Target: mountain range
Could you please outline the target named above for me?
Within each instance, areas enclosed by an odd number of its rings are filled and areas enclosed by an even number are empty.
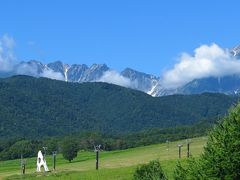
[[[123,80],[127,81],[129,85],[127,85],[131,88],[145,92],[150,94],[152,88],[159,82],[159,78],[153,75],[150,75],[145,73],[139,72],[130,68],[126,68],[120,73],[118,73],[109,68],[106,64],[94,64],[89,67],[85,64],[75,64],[71,65],[65,64],[60,61],[56,61],[48,64],[44,64],[39,61],[33,60],[26,62],[22,62],[15,66],[12,72],[6,74],[0,74],[1,77],[8,77],[14,75],[28,75],[36,77],[49,77],[55,79],[62,80],[68,82],[75,82],[79,83],[88,82],[100,82],[102,77],[108,72],[112,72],[117,73],[119,77],[123,78]],[[111,73],[109,78],[111,80]],[[103,82],[108,82],[107,80]]]
[[[213,92],[229,94],[235,94],[240,92],[240,76],[235,74],[230,76],[220,77],[210,77],[206,78],[196,79],[180,87],[173,89],[167,89],[163,87],[161,82],[161,78],[153,75],[140,72],[130,68],[125,68],[122,72],[118,73],[110,68],[105,64],[94,64],[89,67],[84,64],[75,64],[71,65],[65,64],[60,61],[56,61],[48,64],[44,64],[39,61],[33,60],[26,62],[22,62],[18,64],[14,67],[12,72],[4,73],[0,73],[0,77],[8,77],[14,75],[28,75],[38,77],[46,77],[56,79],[63,80],[67,82],[75,82],[79,83],[88,82],[97,82],[101,81],[129,87],[133,89],[141,91],[146,93],[152,96],[162,96],[176,94],[196,94],[206,92]],[[240,58],[240,45],[234,48],[230,51],[232,55],[237,58]],[[111,81],[116,74],[125,83],[120,83]],[[101,78],[108,74],[107,78]],[[112,75],[111,72],[116,73]]]

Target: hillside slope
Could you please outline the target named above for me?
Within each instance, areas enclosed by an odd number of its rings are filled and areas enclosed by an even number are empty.
[[[207,93],[199,95],[177,95],[154,98],[144,93],[114,85],[103,83],[70,83],[42,78],[35,78],[27,76],[15,76],[10,78],[0,79],[0,135],[2,138],[7,137],[29,137],[50,136],[63,135],[87,130],[104,132],[109,134],[131,132],[156,127],[160,128],[191,124],[203,119],[211,118],[223,115],[232,104],[236,102],[236,97],[227,96],[222,94],[213,94]]]
[[[57,171],[52,171],[47,174],[36,174],[36,157],[31,158],[27,158],[26,174],[24,179],[31,179],[35,180],[50,179],[64,180],[69,179],[79,179],[80,176],[82,180],[83,179],[95,179],[102,180],[123,179],[132,179],[133,173],[135,169],[138,164],[147,163],[151,160],[160,159],[161,163],[170,180],[178,158],[178,151],[177,144],[182,143],[185,145],[182,148],[182,161],[186,162],[186,157],[187,147],[185,143],[186,139],[181,141],[175,141],[168,144],[169,149],[167,152],[166,148],[167,144],[165,143],[128,149],[124,150],[112,151],[100,151],[99,163],[100,162],[98,171],[95,170],[95,163],[96,159],[95,152],[83,151],[79,152],[77,157],[70,163],[62,157],[62,154],[58,153],[57,158],[56,165]],[[10,180],[15,179],[23,179],[19,171],[19,164],[20,158],[15,160],[5,161],[0,161],[0,179],[6,178]],[[203,147],[206,142],[206,137],[201,137],[192,139],[191,149],[191,153],[193,157],[198,157],[202,152]],[[52,170],[53,166],[52,155],[47,154],[46,159],[49,169]]]

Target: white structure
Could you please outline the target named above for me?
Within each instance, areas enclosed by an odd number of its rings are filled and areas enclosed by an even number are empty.
[[[48,169],[46,161],[44,157],[43,156],[42,152],[40,151],[38,152],[37,163],[37,172],[41,172],[41,167],[43,166],[45,172],[49,171],[49,169]]]

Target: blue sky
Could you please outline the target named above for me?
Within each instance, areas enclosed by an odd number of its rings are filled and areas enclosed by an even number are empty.
[[[208,44],[215,43],[224,48],[232,47],[240,43],[239,37],[240,27],[239,21],[240,15],[240,1],[236,0],[201,0],[196,1],[192,0],[119,0],[110,1],[102,0],[87,0],[89,1],[75,0],[6,0],[1,2],[0,20],[1,24],[0,29],[0,36],[7,34],[14,38],[16,45],[14,50],[15,54],[19,60],[26,60],[35,59],[46,63],[58,60],[71,64],[75,63],[80,64],[105,63],[112,68],[120,71],[126,67],[130,67],[143,72],[159,75],[164,71],[172,67],[176,62],[177,57],[183,52],[193,53],[193,50],[203,44]]]

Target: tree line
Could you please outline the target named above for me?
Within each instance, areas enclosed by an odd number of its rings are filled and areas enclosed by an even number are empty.
[[[98,132],[88,132],[76,133],[69,136],[47,137],[42,139],[36,138],[30,139],[20,138],[0,139],[0,160],[16,159],[21,157],[21,155],[24,157],[32,157],[36,156],[37,152],[42,149],[43,146],[48,148],[48,153],[51,153],[55,151],[62,153],[65,146],[68,142],[78,151],[81,150],[93,150],[94,145],[98,144],[102,144],[102,149],[108,151],[125,149],[135,147],[142,146],[176,140],[196,137],[200,136],[205,135],[214,122],[215,121],[203,120],[196,124],[191,126],[185,126],[173,128],[167,128],[161,129],[157,128],[145,130],[144,131],[114,135],[105,134]]]

